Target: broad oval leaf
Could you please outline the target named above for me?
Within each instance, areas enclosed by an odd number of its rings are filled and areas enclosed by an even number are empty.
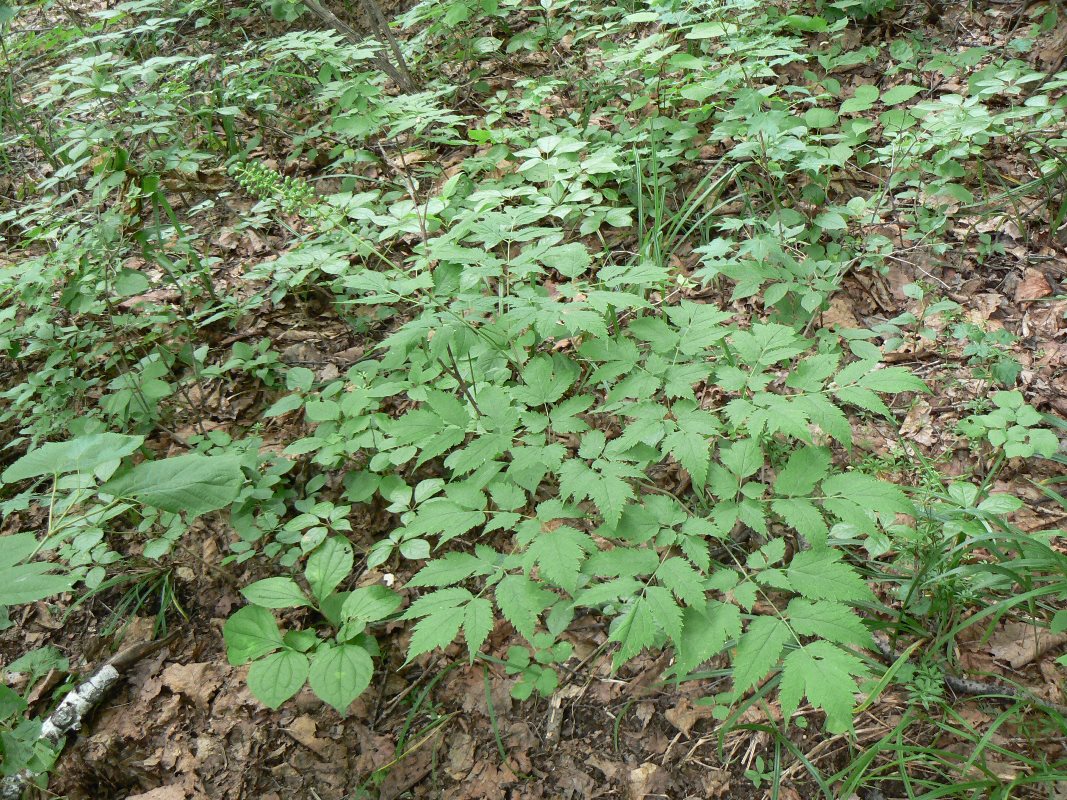
[[[324,645],[318,649],[311,663],[309,681],[312,689],[318,697],[331,706],[343,717],[351,704],[369,685],[373,672],[373,664],[370,656],[364,648],[350,643],[339,646]]]
[[[257,581],[241,590],[241,594],[250,602],[268,609],[277,609],[307,606],[311,605],[300,588],[293,579],[286,577],[274,577]]]
[[[274,710],[297,693],[307,680],[309,672],[309,660],[304,654],[291,650],[283,650],[256,661],[250,666],[247,680],[251,692],[266,706]]]
[[[146,505],[174,513],[184,512],[193,517],[225,507],[235,499],[243,483],[240,458],[233,456],[207,456],[199,454],[188,454],[171,458],[141,463],[102,485],[101,491],[108,494],[138,501]]]
[[[305,576],[315,596],[321,603],[350,573],[354,564],[353,546],[344,538],[336,536],[327,539],[309,556],[305,570]]]
[[[5,470],[0,478],[6,483],[47,475],[56,475],[74,472],[85,473],[112,462],[117,462],[122,458],[135,452],[143,442],[143,436],[131,436],[112,433],[100,433],[77,438],[69,441],[48,443],[28,453]]]
[[[227,658],[231,665],[240,665],[271,652],[283,646],[282,636],[273,615],[265,608],[257,606],[247,606],[232,614],[222,628],[227,648]]]

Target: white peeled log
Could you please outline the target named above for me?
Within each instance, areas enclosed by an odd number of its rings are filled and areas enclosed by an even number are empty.
[[[159,649],[176,638],[174,634],[162,640],[137,644],[116,654],[74,690],[65,696],[50,716],[43,721],[39,740],[45,741],[54,748],[68,734],[80,728],[84,719],[105,697],[118,682],[123,670],[149,653]],[[37,774],[29,770],[25,770],[16,775],[9,776],[0,781],[0,800],[20,800],[25,789]]]

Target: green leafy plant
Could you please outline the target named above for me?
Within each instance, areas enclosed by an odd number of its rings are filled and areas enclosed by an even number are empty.
[[[1040,413],[1026,403],[1022,394],[1017,391],[999,391],[990,396],[994,409],[988,413],[969,416],[959,422],[959,431],[972,440],[986,441],[1007,458],[1026,458],[1039,455],[1049,459],[1059,450],[1059,441],[1054,432],[1044,427],[1039,427],[1044,421]]]
[[[367,626],[391,616],[401,603],[400,597],[381,585],[340,592],[335,591],[353,569],[353,549],[346,540],[335,536],[326,539],[308,555],[303,574],[310,593],[288,577],[265,578],[244,588],[242,593],[252,604],[236,612],[225,622],[224,631],[229,662],[236,665],[252,662],[248,674],[249,688],[267,707],[276,708],[294,695],[308,682],[315,694],[343,715],[349,706],[369,685],[373,672],[372,656],[378,655],[377,643],[367,631]],[[269,609],[284,609],[311,607],[337,632],[330,640],[321,640],[314,629],[293,629],[283,635]]]

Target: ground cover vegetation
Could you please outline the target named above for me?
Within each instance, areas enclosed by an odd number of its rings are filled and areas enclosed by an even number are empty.
[[[1057,3],[693,0],[426,0],[410,5],[134,0],[117,4],[38,2],[1,6],[0,427],[0,654],[0,768],[11,796],[40,787],[67,797],[986,797],[1062,797],[1066,791],[1067,556],[1062,529],[1067,397],[1065,108],[1067,24]],[[129,671],[122,711],[105,698],[67,749],[41,733],[58,701],[130,641],[142,646],[107,662]]]

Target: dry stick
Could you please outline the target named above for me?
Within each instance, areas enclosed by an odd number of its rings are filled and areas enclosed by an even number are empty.
[[[167,645],[177,637],[176,632],[164,639],[136,644],[117,653],[73,691],[66,695],[50,716],[43,722],[39,738],[55,748],[63,737],[80,727],[83,720],[103,699],[118,682],[122,672],[143,658]],[[18,774],[4,778],[0,785],[0,800],[19,800],[30,781],[39,774],[29,770],[24,770]]]
[[[301,0],[304,6],[322,21],[346,38],[351,44],[362,45],[365,39],[359,33],[324,6],[317,0]],[[376,65],[405,92],[411,92],[415,89],[412,79],[403,65],[399,68],[393,65],[383,53],[375,52],[375,61]]]
[[[945,672],[943,676],[944,685],[957,694],[964,696],[976,696],[987,695],[994,696],[999,695],[1029,703],[1067,716],[1067,705],[1057,703],[1043,698],[1030,691],[1014,687],[998,682],[984,682],[956,677]],[[891,664],[896,662],[901,654],[896,651],[885,636],[879,632],[874,632],[874,640],[882,656]]]

